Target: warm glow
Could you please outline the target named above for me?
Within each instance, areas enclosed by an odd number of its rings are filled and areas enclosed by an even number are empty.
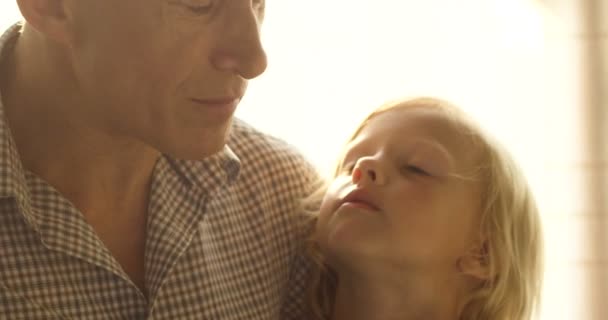
[[[460,105],[505,143],[520,163],[528,177],[544,215],[547,251],[546,285],[541,320],[590,319],[587,309],[587,275],[585,269],[572,267],[575,262],[590,254],[586,224],[573,222],[568,216],[585,210],[585,176],[565,170],[566,165],[584,160],[582,117],[579,107],[583,100],[581,51],[559,37],[560,20],[529,0],[306,0],[269,0],[263,35],[270,62],[267,72],[253,83],[237,114],[265,131],[285,139],[300,149],[321,169],[327,172],[346,138],[360,119],[373,108],[386,100],[402,96],[431,95],[448,99]],[[0,27],[6,27],[19,18],[14,0],[4,0],[0,6]]]

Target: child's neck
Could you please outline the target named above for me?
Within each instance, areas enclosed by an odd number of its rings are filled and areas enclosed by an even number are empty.
[[[384,274],[380,277],[362,277],[361,275],[351,276],[341,273],[336,295],[332,320],[448,320],[457,320],[458,307],[465,293],[464,287],[454,275],[450,277],[430,274],[419,274],[408,276],[391,277]]]

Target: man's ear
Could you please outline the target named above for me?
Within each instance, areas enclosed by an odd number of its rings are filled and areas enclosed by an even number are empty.
[[[458,267],[462,274],[469,276],[482,281],[488,280],[493,277],[491,267],[489,261],[489,247],[486,240],[479,244],[477,244],[471,247],[458,261]]]
[[[66,44],[70,42],[69,16],[67,12],[67,2],[64,0],[17,0],[21,13],[29,25],[41,33],[58,42]]]

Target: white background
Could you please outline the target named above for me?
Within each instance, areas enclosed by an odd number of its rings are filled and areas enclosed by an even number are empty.
[[[329,170],[346,138],[360,119],[371,110],[386,100],[403,96],[432,95],[451,100],[462,107],[494,134],[510,149],[523,168],[535,193],[545,221],[547,267],[542,320],[604,319],[589,306],[594,302],[608,301],[608,297],[598,297],[597,282],[608,281],[606,267],[589,267],[584,263],[597,254],[594,241],[607,230],[590,226],[596,224],[580,217],[589,213],[585,201],[588,190],[587,175],[577,167],[588,159],[583,103],[585,97],[583,49],[562,35],[570,28],[570,17],[562,14],[565,1],[547,1],[546,6],[531,0],[268,0],[263,36],[270,63],[266,73],[251,83],[248,94],[236,113],[261,129],[285,139],[301,150],[324,172]],[[5,27],[19,18],[14,0],[2,0],[0,7],[0,27]]]

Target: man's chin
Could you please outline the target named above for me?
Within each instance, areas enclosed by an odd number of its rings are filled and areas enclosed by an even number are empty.
[[[199,161],[214,155],[224,150],[230,134],[231,124],[223,124],[214,128],[210,128],[190,130],[186,132],[180,132],[180,135],[174,135],[169,139],[164,141],[161,152],[169,155],[177,159]]]

